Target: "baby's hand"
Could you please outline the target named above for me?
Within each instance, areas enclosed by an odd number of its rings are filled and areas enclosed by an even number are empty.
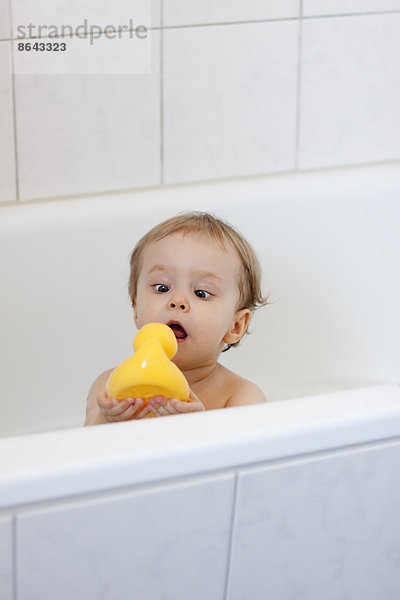
[[[112,422],[125,421],[133,419],[140,419],[146,416],[149,411],[149,407],[144,405],[143,399],[137,398],[126,398],[121,400],[117,400],[108,396],[107,391],[102,391],[97,398],[97,401],[101,414],[106,422]]]
[[[199,398],[190,389],[189,400],[186,402],[175,398],[171,399],[163,396],[156,396],[150,399],[148,404],[150,412],[155,416],[163,416],[193,412],[204,411],[205,407]]]

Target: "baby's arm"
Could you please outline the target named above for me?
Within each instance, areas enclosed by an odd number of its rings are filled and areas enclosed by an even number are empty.
[[[107,380],[112,370],[111,369],[98,377],[93,384],[89,392],[87,403],[86,417],[84,425],[87,426],[143,418],[149,411],[149,407],[143,407],[143,399],[126,398],[119,401],[108,396],[106,389]]]
[[[256,404],[261,403],[265,403],[266,399],[261,389],[255,384],[249,381],[245,380],[241,380],[239,384],[236,385],[234,390],[231,396],[226,403],[224,407],[242,406]]]

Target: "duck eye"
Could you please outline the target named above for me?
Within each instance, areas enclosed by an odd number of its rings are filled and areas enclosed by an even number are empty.
[[[194,294],[200,298],[207,298],[211,296],[212,295],[208,292],[204,290],[195,290]]]
[[[155,286],[154,286],[157,292],[162,293],[168,292],[170,288],[165,284],[155,284]]]

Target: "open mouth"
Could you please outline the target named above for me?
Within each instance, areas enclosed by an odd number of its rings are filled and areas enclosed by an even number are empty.
[[[172,321],[167,324],[172,330],[177,340],[182,340],[186,338],[188,334],[186,332],[184,328],[181,324],[177,322]]]

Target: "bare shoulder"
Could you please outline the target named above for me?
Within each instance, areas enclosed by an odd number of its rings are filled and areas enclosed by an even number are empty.
[[[88,424],[92,417],[95,412],[96,414],[98,410],[97,399],[98,395],[106,389],[106,384],[109,376],[114,369],[109,369],[98,376],[94,381],[89,391],[87,401],[86,417],[85,424]]]
[[[98,376],[94,381],[91,387],[89,392],[89,396],[93,393],[97,394],[96,395],[105,389],[107,381],[110,375],[114,369],[109,369]]]
[[[225,407],[251,405],[261,403],[265,403],[266,399],[264,394],[260,387],[254,383],[240,376],[227,369],[225,374],[227,382],[227,387],[229,391],[229,397],[225,404]]]

